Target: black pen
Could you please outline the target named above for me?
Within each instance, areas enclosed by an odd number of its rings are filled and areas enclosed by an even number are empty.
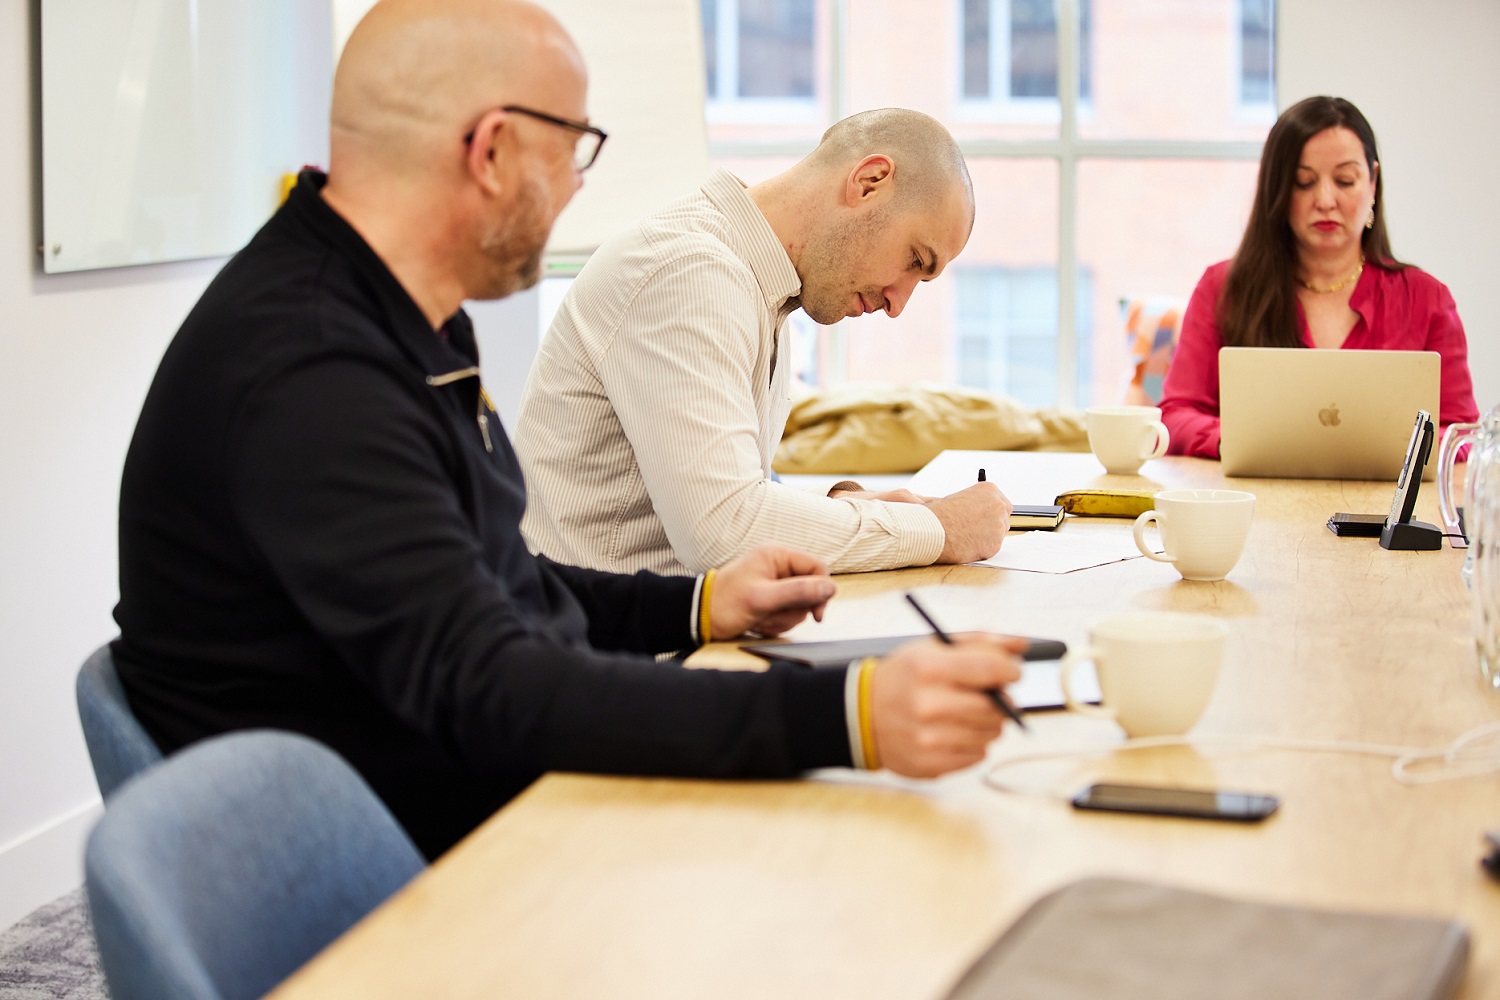
[[[986,481],[986,471],[984,468],[980,468],[978,472],[978,477],[977,481],[982,483]]]
[[[1024,731],[1029,732],[1029,728],[1020,714],[998,689],[990,688],[985,691],[998,708]],[[903,595],[907,601],[922,618],[941,642],[947,645],[953,645],[952,640],[927,612],[909,591]],[[981,479],[984,474],[981,469]]]

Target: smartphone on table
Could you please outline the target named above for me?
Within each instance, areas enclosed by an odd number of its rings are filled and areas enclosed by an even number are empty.
[[[1110,811],[1247,822],[1263,820],[1276,811],[1280,802],[1275,796],[1232,791],[1188,789],[1113,783],[1098,783],[1088,786],[1073,797],[1072,804],[1077,809]]]

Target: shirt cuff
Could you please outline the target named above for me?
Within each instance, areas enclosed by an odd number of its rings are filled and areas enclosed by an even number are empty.
[[[690,633],[694,641],[700,646],[706,644],[700,633],[699,623],[701,616],[700,602],[702,598],[702,594],[705,575],[698,575],[695,580],[692,598],[689,604],[690,623],[689,621]]]
[[[862,660],[853,660],[847,668],[845,683],[845,711],[852,764],[853,768],[860,770],[868,769],[864,757],[859,715],[859,684]]]
[[[887,509],[896,528],[897,546],[897,560],[892,566],[926,566],[936,561],[942,553],[946,540],[945,532],[941,522],[936,515],[923,504],[876,501],[863,502],[882,502]]]

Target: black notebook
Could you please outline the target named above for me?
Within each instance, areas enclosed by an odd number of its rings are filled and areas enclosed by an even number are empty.
[[[1443,1000],[1452,996],[1462,981],[1469,953],[1469,935],[1461,923],[1425,917],[1327,911],[1238,900],[1155,884],[1098,878],[1072,883],[1034,903],[963,976],[947,1000],[1283,1000]]]
[[[1009,524],[1011,530],[1052,530],[1060,525],[1064,516],[1064,507],[1057,505],[1019,505],[1014,505]]]

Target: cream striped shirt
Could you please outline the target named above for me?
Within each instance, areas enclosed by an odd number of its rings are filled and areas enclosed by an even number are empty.
[[[785,317],[798,305],[801,281],[771,227],[739,181],[721,169],[700,190],[602,245],[572,284],[541,346],[525,387],[514,440],[530,494],[522,528],[530,547],[558,561],[618,572],[702,573],[762,543],[777,542],[813,553],[837,573],[930,564],[941,553],[945,534],[936,516],[919,504],[831,499],[771,481],[771,463],[790,407],[787,357]]]

